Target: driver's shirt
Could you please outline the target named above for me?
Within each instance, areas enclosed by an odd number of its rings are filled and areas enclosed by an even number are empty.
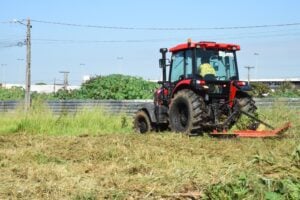
[[[206,63],[205,63],[201,65],[200,68],[200,74],[202,77],[206,77],[204,76],[210,74],[215,76],[216,74],[215,70],[210,64]]]

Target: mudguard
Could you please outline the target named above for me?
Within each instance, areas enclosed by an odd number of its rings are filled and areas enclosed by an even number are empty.
[[[148,115],[151,121],[151,123],[156,123],[157,119],[156,121],[155,111],[155,107],[153,103],[154,102],[150,102],[142,104],[138,110],[138,111],[142,110],[146,112]]]

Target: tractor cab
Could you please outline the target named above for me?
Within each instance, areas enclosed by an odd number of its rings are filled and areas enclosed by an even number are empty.
[[[224,101],[228,101],[233,97],[230,92],[233,84],[240,88],[242,87],[246,90],[248,88],[246,82],[239,81],[238,69],[236,55],[236,51],[241,50],[239,45],[210,42],[192,42],[189,39],[187,43],[181,44],[169,49],[172,55],[168,65],[166,57],[167,49],[161,49],[162,57],[160,60],[160,66],[163,71],[163,81],[160,82],[165,90],[164,99],[170,100],[179,90],[188,89],[196,90],[200,94],[210,103],[216,99]],[[167,72],[167,66],[171,66]],[[165,97],[166,93],[168,93],[168,97]],[[165,101],[165,104],[171,103]]]
[[[238,71],[237,66],[236,55],[235,51],[240,47],[231,45],[227,46],[223,44],[219,44],[210,42],[201,42],[193,44],[189,43],[185,46],[179,45],[175,47],[170,49],[172,53],[170,73],[169,80],[171,82],[176,82],[185,79],[196,78],[209,81],[219,80],[223,81],[238,80]],[[205,71],[205,66],[212,68]]]

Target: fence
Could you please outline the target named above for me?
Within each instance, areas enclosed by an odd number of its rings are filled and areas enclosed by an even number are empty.
[[[64,113],[75,113],[83,108],[90,109],[97,107],[101,107],[109,112],[118,113],[122,112],[131,115],[136,112],[141,105],[147,103],[152,103],[152,100],[124,100],[120,101],[116,100],[50,100],[46,102],[48,106],[55,114]],[[255,99],[257,107],[269,107],[277,103],[281,105],[285,105],[293,109],[300,109],[300,98],[257,98]],[[20,105],[22,105],[22,101],[0,101],[0,112],[5,112],[14,110]]]

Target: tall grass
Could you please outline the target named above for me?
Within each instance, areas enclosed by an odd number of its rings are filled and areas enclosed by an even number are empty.
[[[132,126],[131,119],[124,114],[115,115],[107,112],[103,108],[84,109],[75,113],[63,113],[59,115],[54,115],[49,108],[47,108],[42,102],[34,102],[31,110],[27,114],[21,108],[9,113],[0,113],[0,134],[22,133],[35,134],[60,135],[78,135],[91,134],[89,135],[100,134],[125,133],[130,133]]]
[[[107,112],[101,108],[85,109],[81,110],[76,113],[62,113],[59,115],[54,115],[52,112],[42,101],[36,100],[33,104],[31,110],[27,113],[24,112],[22,108],[20,108],[12,112],[6,113],[0,113],[0,134],[22,133],[54,135],[83,135],[87,134],[92,135],[102,134],[131,133],[133,132],[132,127],[132,118],[127,116],[124,114],[114,114]],[[292,123],[292,128],[288,131],[289,136],[299,136],[298,131],[300,127],[300,111],[298,110],[291,109],[280,103],[276,103],[274,106],[266,108],[262,108],[258,110],[258,117],[262,120],[270,124],[275,127],[281,126],[288,121]],[[232,129],[245,129],[249,121],[247,117],[243,116],[241,120]]]

